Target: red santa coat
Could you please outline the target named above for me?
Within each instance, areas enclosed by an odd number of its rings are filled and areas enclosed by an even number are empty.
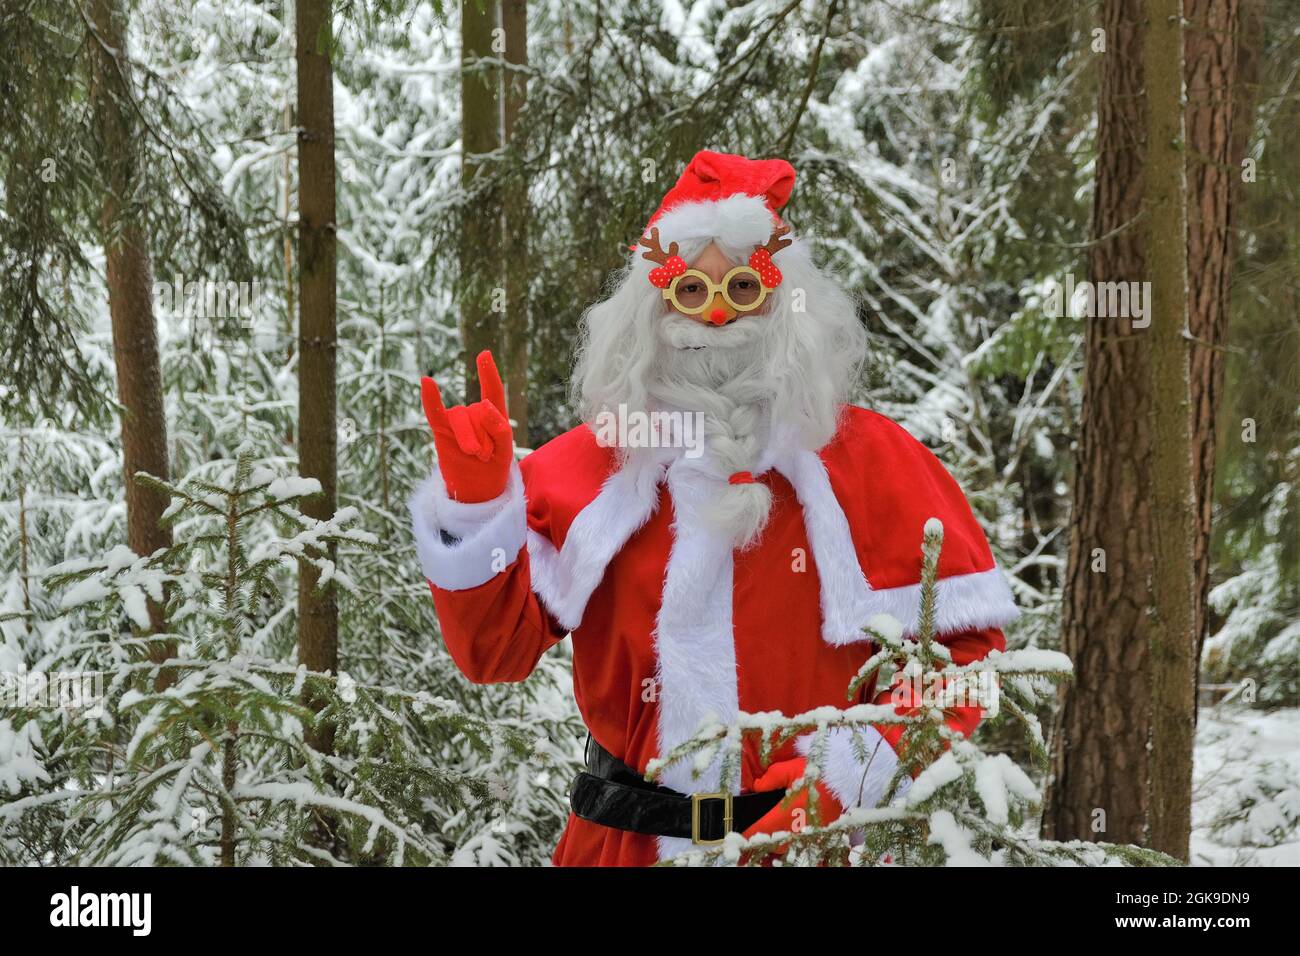
[[[574,696],[591,735],[608,751],[636,769],[691,736],[709,716],[728,722],[740,711],[794,714],[824,705],[846,706],[845,689],[873,649],[860,627],[877,613],[890,613],[913,634],[919,605],[920,544],[926,519],[937,516],[946,527],[938,590],[938,635],[960,664],[1006,646],[1000,628],[1018,616],[1011,594],[960,488],[931,453],[898,425],[871,411],[847,406],[835,438],[818,453],[803,449],[791,434],[775,433],[753,474],[773,492],[772,516],[756,546],[738,553],[698,515],[727,479],[680,452],[636,456],[620,470],[613,450],[601,446],[587,426],[577,427],[524,458],[501,498],[473,505],[449,500],[437,472],[417,491],[411,504],[418,550],[450,654],[469,679],[478,683],[526,679],[544,652],[572,632]],[[613,830],[572,816],[552,858],[556,865],[646,865],[690,848],[690,841]],[[843,805],[875,805],[895,768],[896,732],[864,768],[846,735],[833,730],[823,777]],[[717,764],[698,777],[685,765],[670,766],[659,779],[684,794],[719,789]],[[761,769],[754,752],[745,752],[739,791],[745,792]],[[807,748],[801,739],[776,756],[781,760]],[[963,730],[972,730],[978,714],[966,716]]]

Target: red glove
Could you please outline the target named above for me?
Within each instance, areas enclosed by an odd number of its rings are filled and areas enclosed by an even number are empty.
[[[876,694],[873,704],[895,704],[895,714],[901,716],[913,716],[921,711],[911,684],[906,682]],[[973,734],[983,715],[983,709],[978,706],[951,706],[943,710],[946,725],[968,738]],[[907,728],[902,724],[872,725],[896,752],[902,754],[904,747],[902,740]],[[925,766],[950,748],[950,741],[943,740],[940,752],[933,754],[913,768],[911,775],[914,779],[924,770]]]
[[[457,501],[471,503],[491,500],[501,495],[507,484],[513,452],[512,432],[506,415],[505,391],[490,351],[484,351],[477,355],[481,400],[468,406],[444,407],[439,389],[433,379],[426,377],[421,380],[421,397],[426,416],[432,430],[441,472],[449,497]]]
[[[787,804],[785,799],[742,833],[746,839],[761,833],[796,832],[808,825],[808,794],[805,790]],[[804,756],[774,763],[753,782],[753,792],[759,792],[780,789],[790,789],[805,772],[806,762]],[[819,798],[818,810],[822,826],[830,823],[842,814],[844,808],[820,780],[816,785]]]

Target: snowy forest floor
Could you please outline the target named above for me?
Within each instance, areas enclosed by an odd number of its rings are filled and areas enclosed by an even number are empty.
[[[1265,711],[1236,706],[1202,707],[1199,717],[1194,758],[1192,864],[1206,866],[1300,866],[1300,836],[1295,828],[1300,811],[1300,753],[1295,744],[1300,738],[1300,707]],[[1283,832],[1290,835],[1282,842],[1272,846],[1261,846],[1275,841]]]

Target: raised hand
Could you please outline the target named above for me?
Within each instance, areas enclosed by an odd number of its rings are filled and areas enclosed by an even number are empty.
[[[421,382],[421,397],[426,416],[433,433],[440,469],[449,497],[460,502],[482,502],[498,497],[506,488],[513,451],[513,440],[506,410],[504,387],[490,351],[484,351],[477,355],[481,400],[468,406],[445,407],[438,386],[432,378],[424,377]]]

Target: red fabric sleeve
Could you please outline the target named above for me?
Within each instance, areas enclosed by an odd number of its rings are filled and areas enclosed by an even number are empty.
[[[475,683],[519,682],[529,676],[544,652],[562,640],[568,632],[540,602],[532,587],[530,557],[526,546],[521,547],[513,563],[478,586],[450,591],[429,582],[443,636],[453,660],[469,680]],[[591,430],[582,425],[526,456],[519,465],[525,495],[527,529],[559,548],[575,514],[596,495],[612,464],[612,452],[597,445]]]
[[[478,684],[522,681],[529,676],[544,652],[564,638],[566,633],[540,604],[530,585],[529,556],[526,548],[522,548],[514,563],[482,585],[466,590],[444,590],[429,582],[443,636],[453,660],[470,681]]]

